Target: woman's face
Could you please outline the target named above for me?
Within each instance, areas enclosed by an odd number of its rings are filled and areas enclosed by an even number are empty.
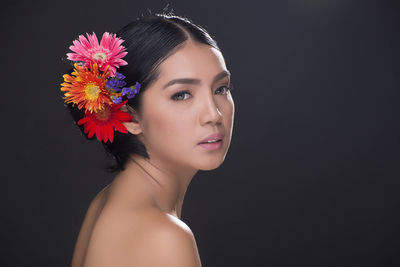
[[[203,170],[215,169],[223,162],[231,141],[234,113],[234,101],[229,90],[230,82],[230,76],[225,64],[224,59],[220,51],[207,45],[195,43],[188,41],[176,52],[170,56],[159,66],[160,74],[158,78],[142,95],[142,108],[139,123],[142,133],[137,136],[143,142],[151,159],[166,166],[185,167]],[[223,136],[221,144],[199,145],[199,143],[213,133],[221,133]],[[214,149],[206,149],[212,145]]]

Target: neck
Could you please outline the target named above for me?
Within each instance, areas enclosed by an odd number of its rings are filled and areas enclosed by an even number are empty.
[[[129,181],[137,180],[131,185],[136,187],[142,183],[145,193],[159,209],[180,219],[183,202],[186,191],[191,181],[197,170],[191,169],[179,168],[171,166],[162,165],[157,159],[147,159],[136,154],[131,156],[129,162],[126,163],[125,170],[120,174],[126,178]]]

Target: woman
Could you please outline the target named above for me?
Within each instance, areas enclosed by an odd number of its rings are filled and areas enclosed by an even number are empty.
[[[115,132],[113,142],[105,142],[104,147],[117,159],[114,168],[117,173],[111,184],[98,193],[89,206],[76,243],[71,267],[134,266],[168,266],[181,267],[201,266],[200,258],[193,233],[187,225],[180,220],[183,201],[189,183],[198,170],[213,170],[222,164],[230,144],[234,117],[234,104],[231,93],[230,75],[218,46],[205,30],[185,18],[172,15],[157,14],[137,19],[120,30],[117,34],[124,42],[127,53],[125,59],[128,64],[120,67],[117,71],[125,76],[127,84],[133,84],[136,80],[141,82],[140,92],[120,109],[130,114],[133,120],[122,122],[129,133]],[[73,108],[68,105],[74,117],[78,119]]]

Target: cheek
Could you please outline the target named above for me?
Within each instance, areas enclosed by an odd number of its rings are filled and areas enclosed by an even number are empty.
[[[235,107],[233,99],[232,98],[231,111],[231,115],[230,120],[231,118],[230,122],[231,120],[231,124],[233,124],[235,112]]]
[[[175,147],[173,149],[179,149],[179,144],[186,144],[191,141],[186,139],[193,137],[194,133],[193,116],[188,112],[180,112],[172,108],[170,104],[160,103],[157,105],[153,103],[151,110],[148,110],[146,121],[144,128],[144,135],[147,136],[148,141],[157,146]]]
[[[227,127],[228,132],[232,126],[234,118],[234,114],[235,110],[234,102],[231,96],[229,96],[227,101],[226,98],[220,105],[222,114],[224,119],[223,119],[226,129]]]

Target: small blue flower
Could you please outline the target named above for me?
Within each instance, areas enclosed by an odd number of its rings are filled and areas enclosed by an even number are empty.
[[[129,100],[130,99],[133,98],[135,96],[136,92],[135,90],[131,90],[128,94],[127,96]]]
[[[136,82],[135,87],[137,90],[138,93],[141,87],[141,84],[138,82]]]
[[[118,72],[116,72],[116,76],[115,77],[120,80],[122,80],[126,78],[124,75]]]
[[[131,89],[127,87],[123,87],[125,88],[122,88],[122,92],[121,95],[123,96],[129,93]]]
[[[106,82],[106,86],[108,89],[112,89],[116,91],[120,91],[120,88],[118,87],[119,81],[114,79],[111,79]]]
[[[111,98],[113,102],[113,103],[118,104],[122,102],[122,97],[119,97],[111,96]]]
[[[126,84],[126,82],[122,80],[121,80],[119,81],[118,82],[118,87],[124,87]]]
[[[139,91],[134,87],[136,86],[130,86],[132,87],[127,88],[129,87],[124,87],[122,90],[121,96],[122,94],[122,96],[126,94],[129,99],[134,97],[137,92]]]

